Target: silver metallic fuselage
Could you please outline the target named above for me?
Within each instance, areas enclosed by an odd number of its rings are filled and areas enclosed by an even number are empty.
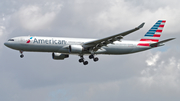
[[[86,42],[92,41],[96,39],[73,38],[69,38],[55,37],[39,37],[33,36],[31,40],[30,37],[31,36],[21,36],[23,37],[19,37],[11,38],[15,40],[13,41],[8,41],[4,43],[7,47],[17,50],[23,51],[38,52],[55,52],[69,54],[79,54],[81,53],[70,53],[68,47],[70,45],[80,45]],[[112,54],[110,55],[126,54],[133,53],[146,50],[152,48],[148,46],[138,46],[138,43],[143,43],[139,41],[132,41],[122,40],[120,41],[116,41],[111,44],[109,44],[106,46],[101,47],[98,51],[95,52],[95,54]],[[89,52],[83,52],[83,53],[80,54],[90,54]],[[145,43],[147,43],[146,41]]]

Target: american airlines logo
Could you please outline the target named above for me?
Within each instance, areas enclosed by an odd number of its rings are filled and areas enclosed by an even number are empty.
[[[28,39],[26,43],[30,43],[30,40],[34,37],[30,37],[30,39]]]
[[[34,42],[32,43],[43,44],[64,44],[68,43],[64,40],[59,40],[49,39],[51,40],[45,39],[38,39],[34,38]]]

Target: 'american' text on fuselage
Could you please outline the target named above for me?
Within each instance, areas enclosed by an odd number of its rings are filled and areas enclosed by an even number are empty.
[[[68,43],[64,40],[57,40],[51,39],[53,40],[43,39],[38,39],[34,38],[34,42],[32,43],[43,44],[64,44]]]

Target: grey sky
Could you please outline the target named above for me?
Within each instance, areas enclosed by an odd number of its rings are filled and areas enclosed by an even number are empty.
[[[36,0],[2,0],[0,3],[0,80],[0,100],[3,101],[118,101],[123,100],[130,101],[135,100],[158,101],[162,100],[167,101],[171,100],[175,101],[179,101],[180,97],[180,61],[179,34],[180,30],[179,26],[180,20],[180,11],[179,0],[85,0]],[[63,61],[52,60],[51,53],[36,53],[26,52],[24,53],[25,57],[21,60],[19,51],[12,50],[4,46],[3,43],[12,37],[32,35],[39,36],[75,37],[90,38],[101,38],[105,37],[134,28],[143,22],[146,22],[144,28],[123,38],[125,39],[138,40],[144,35],[155,22],[160,19],[165,19],[167,20],[161,40],[175,36],[176,40],[169,42],[165,46],[139,53],[127,55],[112,56],[104,55],[99,55],[100,60],[96,63],[89,60],[89,65],[87,66],[78,63],[79,56],[71,56]]]

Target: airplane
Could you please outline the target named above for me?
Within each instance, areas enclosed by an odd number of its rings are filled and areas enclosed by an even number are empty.
[[[100,59],[99,58],[94,56],[100,54],[113,55],[117,55],[134,53],[143,51],[164,45],[164,43],[174,39],[176,38],[170,38],[162,41],[158,41],[162,33],[162,31],[166,22],[166,20],[158,20],[154,25],[144,36],[144,37],[137,41],[123,40],[124,36],[125,36],[140,29],[144,26],[145,23],[143,23],[137,27],[136,27],[132,29],[118,34],[103,38],[99,39],[95,39],[75,38],[53,37],[49,37],[31,36],[23,36],[11,38],[6,42],[5,41],[4,45],[12,49],[19,50],[21,55],[19,56],[22,58],[24,57],[23,53],[24,51],[35,52],[52,52],[52,58],[55,60],[64,60],[64,59],[69,57],[69,55],[76,55],[80,56],[79,62],[84,64],[85,65],[89,64],[87,63],[89,62],[84,59],[84,55],[89,55],[89,59],[93,59],[95,63],[96,62]]]

